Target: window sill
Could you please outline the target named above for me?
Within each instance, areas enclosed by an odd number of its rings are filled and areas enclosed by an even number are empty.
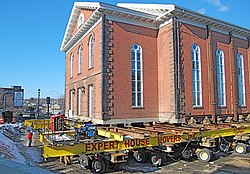
[[[130,108],[135,109],[146,109],[142,106],[133,106]]]
[[[221,109],[227,109],[227,106],[217,106]]]
[[[243,105],[238,107],[242,108],[247,108],[247,106],[245,105]]]
[[[79,72],[78,75],[81,75],[82,73],[83,72]]]
[[[193,106],[193,109],[204,109],[204,107],[202,106]]]
[[[90,70],[94,68],[95,67],[89,67],[88,70]]]

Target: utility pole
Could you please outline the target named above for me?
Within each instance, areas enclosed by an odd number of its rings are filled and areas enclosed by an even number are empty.
[[[39,117],[39,112],[40,98],[40,91],[42,90],[38,89],[38,100],[37,113],[37,117]],[[36,119],[37,119],[37,118],[36,117]]]

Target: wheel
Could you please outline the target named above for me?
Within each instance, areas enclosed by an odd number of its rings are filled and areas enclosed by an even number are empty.
[[[194,155],[194,150],[190,148],[186,148],[186,149],[182,151],[181,156],[182,154],[182,159],[187,161],[191,161],[193,159]]]
[[[150,160],[153,166],[157,166],[157,167],[162,165],[164,161],[163,155],[162,155],[159,153],[152,153],[150,157]]]
[[[228,152],[230,148],[231,144],[223,144],[223,143],[219,145],[219,147],[220,151],[224,152]]]
[[[209,162],[210,161],[212,156],[212,152],[208,149],[204,148],[205,149],[201,149],[197,154],[198,159],[203,162]]]
[[[91,161],[87,155],[86,155],[83,154],[79,156],[79,160],[80,166],[81,168],[86,169],[91,168]]]
[[[98,158],[94,160],[93,161],[92,163],[93,173],[104,173],[105,172],[107,167],[105,162],[103,158],[99,157],[101,158]]]
[[[137,150],[139,151],[135,151],[133,155],[136,162],[141,163],[145,162],[147,157],[146,153],[142,150]]]
[[[246,145],[242,143],[238,143],[235,148],[235,152],[239,154],[245,154],[247,150],[247,146]]]

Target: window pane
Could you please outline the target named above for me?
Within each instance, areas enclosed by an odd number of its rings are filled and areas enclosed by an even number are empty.
[[[141,83],[139,81],[137,84],[137,91],[140,92],[141,92]]]
[[[132,63],[132,70],[135,70],[135,62],[134,61],[130,62]]]
[[[138,71],[137,74],[137,81],[141,81],[141,71]]]
[[[194,92],[192,93],[193,101],[193,105],[197,105],[196,102],[196,93]]]
[[[131,60],[134,61],[135,61],[135,53],[133,51],[131,54]]]
[[[141,106],[142,105],[141,100],[141,93],[138,93],[137,99],[138,101],[137,102],[137,106]]]
[[[136,94],[134,93],[132,93],[132,106],[136,106]]]
[[[139,62],[137,62],[137,69],[140,70],[141,68],[141,63]]]
[[[136,84],[133,80],[132,85],[132,92],[135,92],[136,88],[135,90],[135,84]]]
[[[132,81],[133,81],[137,80],[135,78],[135,70],[132,70]]]
[[[138,61],[142,60],[140,58],[141,55],[140,52],[137,52],[137,61]]]

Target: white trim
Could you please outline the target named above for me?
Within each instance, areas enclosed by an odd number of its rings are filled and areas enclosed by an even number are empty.
[[[131,20],[128,18],[117,17],[112,15],[107,15],[106,17],[107,19],[123,23],[134,25],[143,27],[153,29],[158,29],[159,27],[155,24],[154,23],[151,25],[148,23],[147,23],[140,21]]]
[[[88,45],[88,67],[89,69],[94,67],[94,37],[92,34],[89,38]]]
[[[87,36],[85,35],[88,35],[93,29],[94,28],[102,21],[102,16],[92,27],[87,30],[83,36],[79,39],[78,40],[78,41],[69,48],[66,52],[66,54],[72,50],[74,48],[75,48],[76,45],[80,43],[83,38]]]
[[[78,48],[78,73],[82,73],[82,65],[83,59],[82,61],[83,57],[83,49],[81,44]]]
[[[226,79],[225,75],[226,77],[225,70],[225,59],[224,52],[219,48],[217,48],[216,51],[216,61],[217,75],[216,73],[217,79],[217,88],[218,102],[218,106],[221,107],[225,107],[227,105],[226,98],[226,82],[225,77]],[[220,98],[218,97],[223,97],[223,99],[224,103],[223,103],[219,100]],[[221,64],[218,64],[218,58],[221,62],[222,60]],[[220,84],[224,84],[223,85],[220,89],[219,86]],[[218,75],[220,74],[220,79],[218,79]],[[218,71],[223,71],[222,73]],[[225,93],[222,93],[222,89],[223,91]],[[222,70],[220,69],[223,68]]]
[[[134,55],[134,62],[130,56],[131,64],[131,75],[132,73],[131,81],[132,87],[131,91],[132,97],[132,108],[135,107],[143,107],[143,94],[144,96],[143,87],[143,60],[142,49],[141,45],[137,44],[132,44],[130,51],[130,55]],[[138,90],[138,83],[140,83],[140,86],[141,90]],[[138,59],[140,64],[139,70],[138,67]],[[139,52],[140,54],[139,60],[137,56]],[[133,98],[133,91],[135,95],[134,101]],[[134,49],[134,45],[135,46],[139,47],[136,49]],[[133,72],[134,70],[134,81],[133,78]],[[140,80],[138,80],[138,77],[140,76]],[[133,83],[134,85],[134,92],[133,90]],[[140,94],[140,97],[138,97],[138,94]],[[133,100],[135,104],[133,106]],[[139,103],[139,98],[140,100],[140,106]],[[134,65],[134,69],[133,70],[133,65]],[[140,73],[138,73],[139,71]],[[137,75],[139,74],[139,76]]]
[[[73,72],[74,68],[74,55],[72,52],[70,55],[70,78],[74,77],[73,76],[74,70]]]
[[[82,90],[83,89],[79,88],[77,90],[77,99],[78,97],[77,102],[77,107],[78,105],[77,111],[77,115],[81,115],[81,108],[82,102],[81,104],[82,96]]]
[[[242,107],[246,106],[246,100],[245,85],[245,75],[244,66],[245,68],[244,63],[244,58],[242,54],[238,53],[237,52],[236,58],[237,56],[237,69],[241,68],[241,75],[239,75],[239,71],[237,71],[238,73],[237,77],[238,79],[238,91],[239,101],[239,106]],[[241,76],[242,84],[239,83],[239,76]],[[240,103],[241,102],[240,100],[240,96],[243,95],[242,97],[243,103]],[[239,62],[240,60],[241,67],[239,67]],[[241,90],[239,89],[241,86],[242,90],[243,91],[239,91]],[[241,94],[240,92],[241,92],[243,93]]]
[[[167,20],[163,23],[159,25],[159,29],[169,24],[170,23],[172,23],[173,19],[171,18],[168,20]]]
[[[192,103],[193,107],[199,107],[203,106],[202,97],[202,76],[201,71],[202,73],[201,66],[201,50],[199,46],[195,43],[191,45],[191,57],[192,75]],[[196,67],[197,64],[196,58],[197,60],[196,54],[198,54],[198,59],[199,67]],[[193,93],[195,93],[195,103],[193,103],[194,98]],[[198,98],[200,99],[200,103],[198,106]],[[193,49],[194,44],[196,47],[196,49]],[[198,86],[200,89],[200,91],[198,91],[197,88]],[[193,77],[193,69],[194,71],[194,80]],[[197,80],[197,78],[198,77],[201,79]],[[197,85],[197,83],[198,82],[201,84]],[[194,61],[194,65],[195,67],[193,67],[193,63]],[[198,93],[200,92],[200,95],[198,96]],[[193,85],[195,88],[196,89],[193,89]],[[193,54],[195,54],[194,56],[193,58]],[[197,73],[198,70],[198,75]],[[194,85],[193,84],[194,82]]]
[[[78,30],[79,28],[82,24],[83,24],[85,19],[84,18],[84,14],[82,13],[81,12],[78,18],[77,27]],[[82,21],[80,23],[80,18],[82,18]]]
[[[94,88],[93,90],[93,84],[89,85],[88,86],[88,116],[89,118],[93,118],[94,115],[93,110],[94,105],[93,104],[93,96],[94,98],[93,94],[94,90],[93,92]]]

